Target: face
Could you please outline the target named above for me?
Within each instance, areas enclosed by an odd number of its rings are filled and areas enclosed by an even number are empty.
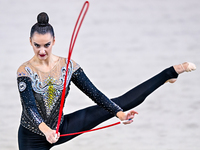
[[[52,52],[52,47],[55,43],[55,38],[49,33],[47,33],[43,35],[44,34],[40,34],[38,33],[36,31],[30,39],[31,46],[32,46],[36,57],[40,60],[46,60],[51,56]]]

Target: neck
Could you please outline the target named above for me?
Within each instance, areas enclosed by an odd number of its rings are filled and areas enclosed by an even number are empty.
[[[35,55],[30,61],[30,63],[35,67],[43,72],[49,72],[56,64],[59,58],[60,57],[58,57],[54,55],[50,55],[52,56],[47,59],[43,60],[38,59]]]
[[[53,54],[51,55],[46,59],[44,60],[39,59],[38,57],[34,56],[32,60],[35,65],[38,66],[44,66],[49,67],[55,64],[53,63],[56,61],[56,57],[55,59],[56,55],[55,57]]]

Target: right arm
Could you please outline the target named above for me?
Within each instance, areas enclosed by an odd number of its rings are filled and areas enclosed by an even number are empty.
[[[36,124],[41,131],[46,137],[47,141],[50,143],[54,143],[59,139],[55,139],[55,130],[53,130],[46,125],[43,120],[37,109],[36,103],[32,88],[32,83],[31,78],[25,75],[21,76],[18,75],[17,79],[19,92],[20,94],[21,102],[23,107],[23,111],[25,111],[25,113],[34,124]]]
[[[33,94],[31,83],[31,79],[29,77],[25,76],[22,76],[17,78],[18,86],[19,91],[22,105],[23,107],[23,112],[24,110],[26,115],[27,114],[29,118],[32,122],[38,126],[43,122],[43,120],[38,111],[37,112],[37,108],[34,95]]]

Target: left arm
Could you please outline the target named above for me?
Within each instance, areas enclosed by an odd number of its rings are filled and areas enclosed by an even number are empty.
[[[133,118],[133,111],[130,116],[130,113],[129,115],[123,112],[122,108],[119,107],[119,106],[109,99],[101,92],[95,87],[85,74],[81,67],[73,73],[72,78],[72,82],[83,92],[96,103],[100,106],[108,111],[115,116],[117,116],[121,121],[126,120],[132,118]],[[124,124],[131,123],[131,121],[130,121]]]

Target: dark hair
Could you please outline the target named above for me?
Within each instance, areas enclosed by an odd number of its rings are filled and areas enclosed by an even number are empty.
[[[47,14],[44,12],[40,13],[37,17],[37,23],[32,26],[30,34],[30,37],[32,37],[35,32],[40,33],[38,34],[43,34],[50,33],[54,38],[54,32],[53,27],[47,22],[49,22],[49,18]]]

